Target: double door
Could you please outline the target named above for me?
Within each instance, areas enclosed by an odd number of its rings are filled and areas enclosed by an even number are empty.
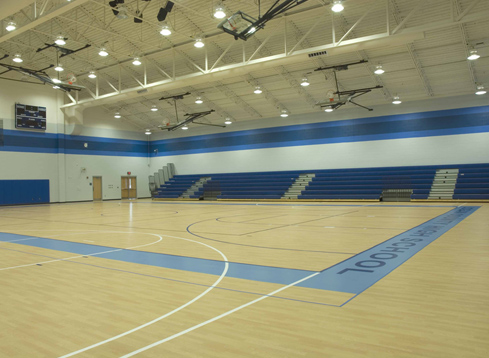
[[[121,198],[124,199],[136,199],[137,197],[137,184],[136,177],[128,176],[124,176],[122,177],[121,178]]]

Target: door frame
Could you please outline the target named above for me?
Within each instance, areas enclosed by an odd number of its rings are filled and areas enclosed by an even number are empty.
[[[136,193],[134,198],[127,198],[127,200],[136,199],[138,199],[137,182],[137,175],[125,175],[121,176],[121,179],[124,178],[135,178],[136,182],[136,184],[135,188],[130,188],[132,189],[127,188],[128,192],[128,196],[130,194],[129,190],[136,190]],[[122,197],[122,190],[123,190],[121,185],[121,199]]]
[[[103,201],[103,181],[102,176],[92,176],[92,200],[95,201],[99,201],[99,200],[94,198],[94,189],[95,185],[94,184],[94,178],[100,178],[100,195],[101,193],[100,201]]]

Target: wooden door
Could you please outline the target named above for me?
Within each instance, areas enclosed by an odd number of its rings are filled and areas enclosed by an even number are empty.
[[[122,177],[121,178],[121,198],[124,199],[136,199],[137,197],[137,192],[136,177],[132,177],[124,176]]]
[[[128,199],[129,197],[129,178],[127,177],[121,177],[121,199]]]
[[[130,177],[129,180],[129,198],[132,199],[136,199],[137,197],[137,192],[136,177]]]
[[[92,180],[93,192],[93,199],[94,201],[98,200],[102,200],[102,177],[99,176],[97,177],[94,176]]]

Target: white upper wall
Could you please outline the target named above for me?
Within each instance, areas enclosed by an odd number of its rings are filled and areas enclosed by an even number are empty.
[[[139,128],[127,121],[123,118],[119,119],[114,118],[114,114],[101,107],[92,107],[84,110],[83,115],[83,129],[81,135],[98,137],[119,138],[123,139],[144,140],[148,139],[143,129]]]
[[[15,129],[15,103],[38,106],[43,106],[47,108],[47,116],[46,133],[58,133],[58,125],[63,125],[64,120],[64,116],[59,107],[63,102],[63,93],[46,85],[32,84],[7,80],[0,80],[0,119],[3,119],[4,124],[4,129]],[[27,129],[19,129],[22,130],[29,130]]]

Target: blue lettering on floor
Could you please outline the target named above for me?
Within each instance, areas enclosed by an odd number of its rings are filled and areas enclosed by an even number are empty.
[[[466,206],[456,208],[386,241],[366,250],[324,270],[320,274],[301,282],[297,286],[356,294],[360,293],[391,272],[418,252],[459,223],[479,208],[474,206]],[[59,240],[4,233],[0,233],[0,241],[9,242],[15,244],[67,252],[127,262],[214,275],[220,275],[224,269],[224,262],[213,260],[125,249]],[[255,265],[230,262],[226,276],[236,278],[287,285],[310,275],[313,271]]]
[[[465,206],[456,208],[386,241],[328,268],[318,275],[297,285],[298,286],[344,292],[355,294],[360,293],[391,272],[417,253],[441,236],[474,212],[480,207]]]

